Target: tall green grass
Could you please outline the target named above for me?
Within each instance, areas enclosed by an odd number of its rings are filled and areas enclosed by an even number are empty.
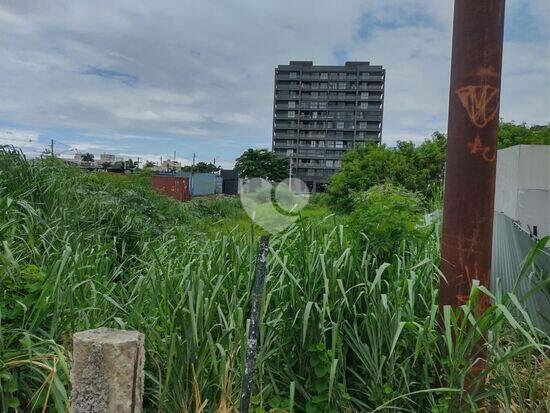
[[[18,406],[19,411],[63,411],[70,394],[68,379],[72,332],[102,326],[136,329],[146,334],[146,410],[170,412],[234,411],[239,395],[256,250],[255,229],[209,235],[193,229],[204,220],[212,223],[236,213],[231,206],[223,213],[211,204],[183,206],[147,192],[124,188],[53,162],[29,163],[16,153],[1,153],[0,160],[0,405],[2,412]],[[454,311],[438,308],[439,248],[436,238],[421,244],[404,241],[389,262],[381,262],[359,237],[330,217],[302,220],[271,240],[264,298],[261,311],[259,355],[253,404],[254,411],[372,411],[451,412],[472,410],[478,405],[521,411],[545,411],[548,407],[548,340],[516,308],[514,296],[495,296],[490,310],[478,318],[475,309],[479,294],[491,294],[482,288],[474,289],[471,302]],[[486,375],[471,378],[472,354],[486,357]]]

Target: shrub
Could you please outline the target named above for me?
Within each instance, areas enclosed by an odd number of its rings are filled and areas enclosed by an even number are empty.
[[[365,236],[369,242],[369,246],[378,256],[386,258],[397,251],[399,246],[405,241],[414,242],[425,240],[429,233],[429,229],[422,225],[423,211],[420,198],[409,191],[391,184],[373,186],[369,191],[362,191],[354,194],[353,199],[354,210],[349,216],[348,221],[351,227]]]

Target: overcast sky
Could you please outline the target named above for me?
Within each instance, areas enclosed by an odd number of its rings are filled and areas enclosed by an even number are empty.
[[[307,0],[235,0],[157,1],[135,0],[0,0],[0,144],[13,143],[23,147],[29,154],[40,152],[51,138],[56,139],[58,150],[70,155],[73,148],[98,154],[104,151],[148,159],[171,156],[176,149],[178,159],[186,161],[196,152],[198,160],[216,160],[227,167],[248,147],[271,148],[273,83],[274,68],[291,60],[312,60],[317,64],[341,64],[347,60],[366,60],[386,68],[383,142],[391,144],[400,139],[421,141],[437,130],[446,131],[452,12],[452,0]],[[507,0],[501,112],[505,120],[541,124],[550,122],[550,2],[546,0]]]

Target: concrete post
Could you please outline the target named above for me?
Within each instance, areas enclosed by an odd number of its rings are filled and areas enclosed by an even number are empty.
[[[75,333],[73,337],[73,365],[71,371],[72,397],[72,413],[140,413],[142,408],[144,378],[143,374],[144,358],[144,335],[136,331],[130,331],[102,328]]]

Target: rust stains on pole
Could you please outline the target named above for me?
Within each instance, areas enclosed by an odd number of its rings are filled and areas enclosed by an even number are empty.
[[[450,91],[444,203],[441,270],[446,279],[442,279],[440,287],[440,305],[460,306],[468,300],[473,279],[479,280],[481,285],[489,287],[490,281],[495,174],[497,150],[504,19],[504,0],[455,0],[454,14]],[[487,297],[483,297],[478,310],[483,311],[488,305]]]

